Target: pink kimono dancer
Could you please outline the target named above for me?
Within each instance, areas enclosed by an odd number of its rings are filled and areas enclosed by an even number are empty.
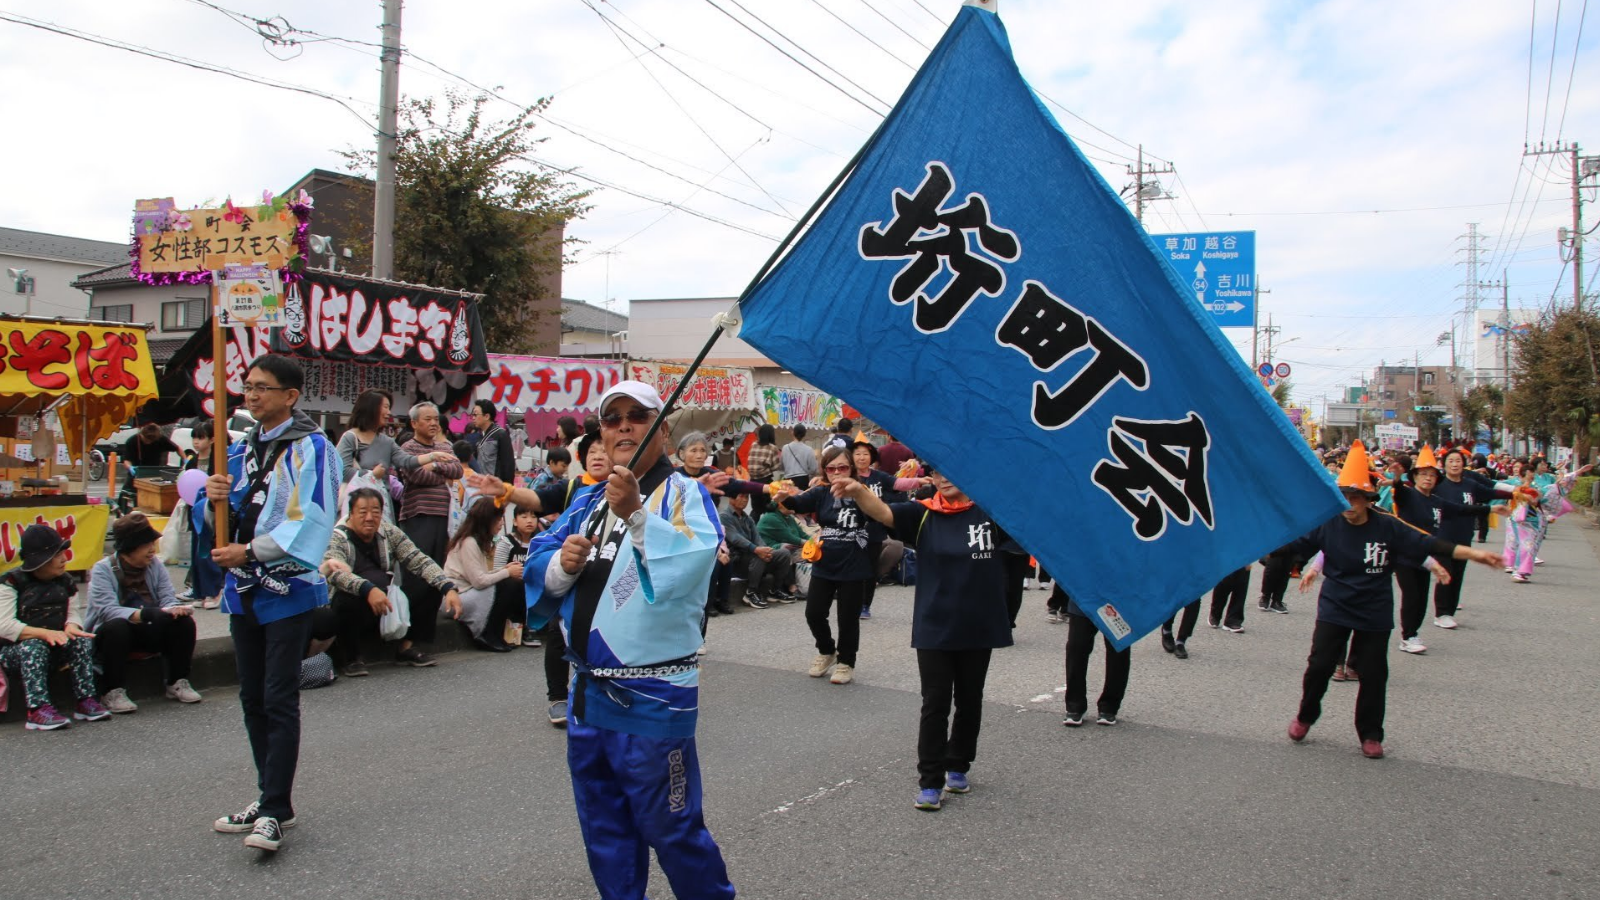
[[[1503,556],[1505,567],[1524,578],[1531,577],[1537,552],[1542,541],[1543,533],[1541,525],[1543,517],[1524,503],[1518,506],[1515,512],[1506,517],[1506,532]]]

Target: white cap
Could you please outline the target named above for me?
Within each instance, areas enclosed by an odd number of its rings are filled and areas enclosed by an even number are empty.
[[[624,396],[634,399],[643,407],[660,411],[664,404],[656,388],[643,382],[628,380],[619,382],[604,393],[600,400],[598,409],[603,415],[611,400]]]

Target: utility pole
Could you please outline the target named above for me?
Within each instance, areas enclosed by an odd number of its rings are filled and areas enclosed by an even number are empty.
[[[1600,172],[1600,157],[1583,157],[1577,141],[1570,143],[1564,147],[1558,144],[1547,147],[1541,142],[1536,149],[1525,149],[1524,156],[1564,155],[1568,157],[1571,179],[1572,224],[1570,234],[1564,227],[1558,231],[1558,245],[1565,246],[1570,243],[1571,251],[1570,261],[1573,269],[1573,309],[1581,309],[1583,302],[1583,254],[1582,199],[1581,190],[1584,181]]]
[[[1272,346],[1276,335],[1281,332],[1282,328],[1274,325],[1272,322],[1272,318],[1269,314],[1269,325],[1260,329],[1260,333],[1264,336],[1266,340],[1265,361],[1272,362],[1273,358]]]
[[[1260,335],[1259,318],[1260,298],[1261,294],[1271,294],[1271,289],[1262,289],[1258,286],[1253,289],[1252,316],[1252,371],[1259,366],[1259,349]]]
[[[1128,174],[1136,179],[1132,185],[1136,218],[1142,225],[1142,219],[1145,200],[1167,200],[1176,198],[1164,189],[1156,179],[1150,178],[1147,182],[1147,176],[1174,174],[1177,170],[1169,163],[1160,168],[1143,162],[1142,143],[1138,148],[1138,165],[1127,167]]]
[[[383,13],[379,118],[374,211],[373,263],[372,268],[374,277],[387,280],[394,279],[394,244],[393,237],[396,209],[396,170],[399,84],[398,80],[401,51],[401,22],[402,0],[383,0]]]

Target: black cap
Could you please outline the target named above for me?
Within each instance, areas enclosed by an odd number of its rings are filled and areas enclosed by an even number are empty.
[[[32,572],[46,564],[69,543],[51,526],[36,523],[28,526],[24,531],[20,543],[21,571]]]

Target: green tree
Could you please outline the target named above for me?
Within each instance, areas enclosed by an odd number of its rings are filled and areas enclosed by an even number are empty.
[[[396,168],[395,275],[399,280],[484,294],[479,307],[488,346],[497,352],[553,352],[557,348],[531,346],[541,316],[559,315],[559,308],[541,310],[539,302],[547,297],[543,277],[561,268],[574,239],[554,240],[565,224],[587,213],[589,194],[530,164],[526,157],[545,139],[532,137],[533,119],[550,105],[548,97],[504,121],[488,121],[483,113],[489,97],[448,92],[441,108],[433,99],[408,99],[402,102]],[[351,170],[370,175],[377,168],[375,150],[349,150],[342,154]]]
[[[1546,314],[1517,339],[1517,359],[1512,371],[1512,387],[1505,400],[1506,426],[1524,433],[1545,446],[1555,439],[1574,447],[1582,459],[1588,459],[1594,439],[1589,425],[1600,412],[1600,367],[1597,363],[1595,343],[1600,337],[1600,316],[1587,309],[1566,309]]]
[[[1274,386],[1271,393],[1274,400],[1280,408],[1287,407],[1291,401],[1292,385],[1291,381],[1279,379]]]

